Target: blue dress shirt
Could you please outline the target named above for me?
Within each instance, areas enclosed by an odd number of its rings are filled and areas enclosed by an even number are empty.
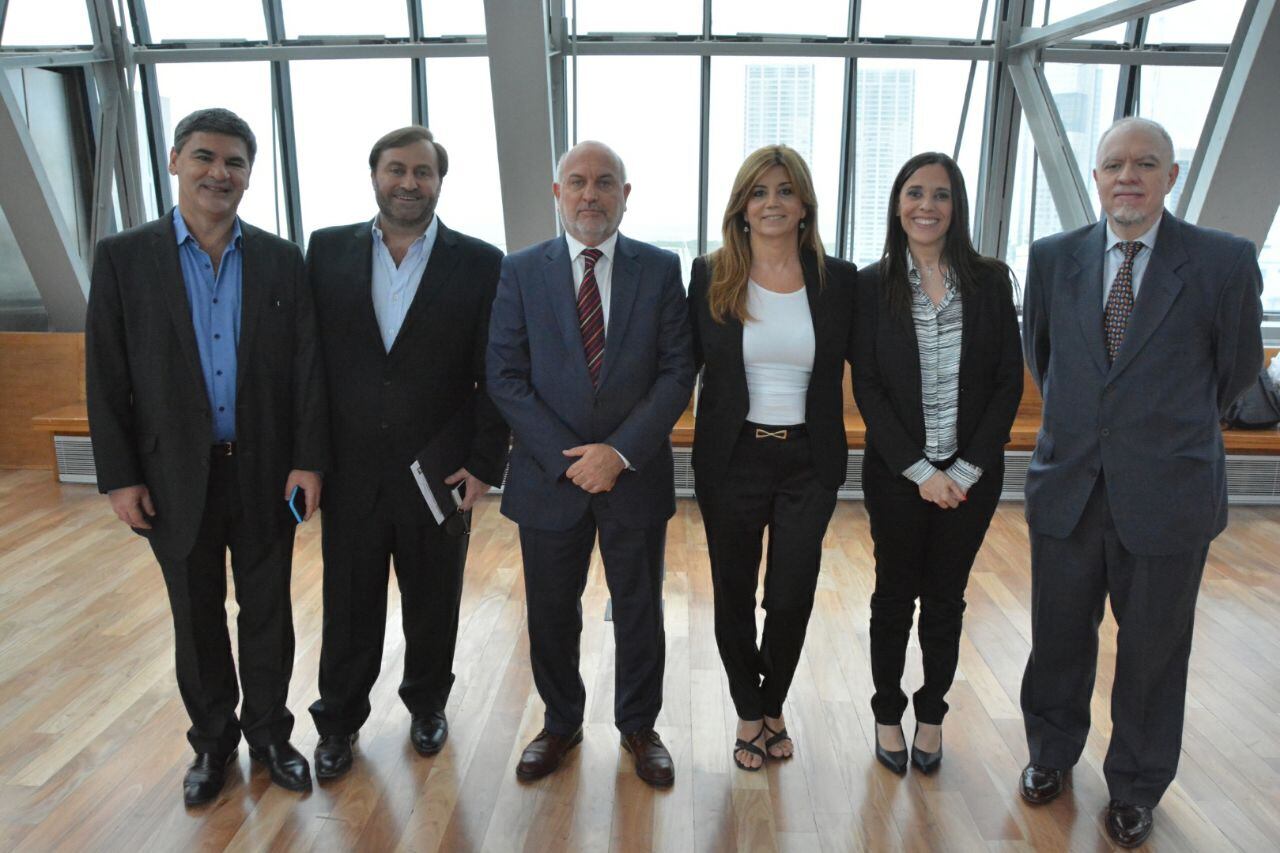
[[[373,255],[371,277],[371,293],[374,310],[386,352],[390,351],[403,323],[423,276],[439,230],[439,217],[433,216],[424,233],[412,243],[398,267],[385,242],[376,216],[372,224]]]
[[[174,207],[173,218],[181,266],[213,421],[213,437],[215,442],[235,441],[237,353],[241,322],[241,303],[243,280],[243,259],[241,226],[238,217],[234,221],[231,239],[224,250],[215,275],[211,259],[191,234],[179,210]]]

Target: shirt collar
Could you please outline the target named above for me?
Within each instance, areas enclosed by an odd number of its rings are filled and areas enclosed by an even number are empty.
[[[1154,249],[1156,235],[1163,218],[1164,211],[1147,231],[1136,239],[1148,249]],[[1115,234],[1109,217],[1106,222],[1106,251],[1109,252],[1120,243],[1127,242]]]
[[[177,245],[181,246],[189,240],[199,245],[190,231],[177,205],[173,209],[173,221]],[[241,223],[237,215],[233,220],[231,239],[228,245],[240,248],[242,241]]]
[[[439,226],[439,217],[433,214],[432,219],[422,234],[410,246],[409,252],[416,251],[421,245],[433,244],[438,234]],[[375,215],[372,220],[371,229],[375,241],[385,244],[383,233],[379,225],[379,216]]]
[[[606,240],[594,247],[601,251],[605,259],[611,262],[615,252],[618,232],[614,231]],[[577,258],[587,246],[566,232],[565,237],[567,243],[571,261]]]

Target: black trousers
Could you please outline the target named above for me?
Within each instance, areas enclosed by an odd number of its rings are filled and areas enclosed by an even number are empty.
[[[356,733],[371,714],[369,696],[380,670],[386,626],[389,573],[393,559],[401,598],[401,618],[406,650],[399,696],[413,715],[444,710],[454,679],[452,664],[456,643],[463,575],[469,535],[452,536],[437,524],[406,519],[383,490],[370,514],[358,518],[327,511],[322,518],[322,548],[324,560],[324,619],[319,681],[320,698],[309,707],[320,735]]]
[[[958,508],[944,509],[921,498],[917,485],[899,472],[890,471],[878,454],[870,451],[864,456],[863,485],[874,545],[876,582],[871,600],[870,643],[872,676],[875,689],[871,704],[877,724],[898,725],[908,703],[901,685],[916,599],[921,603],[917,629],[922,655],[924,681],[912,698],[916,722],[940,725],[949,707],[944,699],[954,680],[965,603],[964,594],[972,565],[992,519],[1002,486],[1003,465],[987,469]]]
[[[569,530],[550,531],[521,526],[519,532],[523,559],[532,670],[536,687],[545,704],[544,728],[561,736],[574,732],[583,722],[586,694],[579,670],[582,623],[581,597],[586,585],[592,551],[598,534],[606,581],[611,596],[615,647],[615,725],[624,735],[652,727],[661,708],[665,655],[665,636],[661,598],[667,521],[644,528],[623,527],[608,510],[608,493],[594,496],[584,517]]]
[[[1104,477],[1100,475],[1075,530],[1065,540],[1032,533],[1032,648],[1022,684],[1021,699],[1031,762],[1064,770],[1078,762],[1090,727],[1090,706],[1098,655],[1098,629],[1108,594],[1118,628],[1115,670],[1111,701],[1112,735],[1103,767],[1111,798],[1139,805],[1155,806],[1174,777],[1180,754],[1188,670],[1196,600],[1209,545],[1171,556],[1141,556],[1127,551],[1116,532],[1106,493]]]
[[[737,715],[746,720],[780,716],[803,646],[819,574],[822,541],[837,501],[836,490],[821,485],[814,474],[808,437],[755,438],[755,424],[748,424],[735,445],[726,479],[711,489],[698,488],[698,499],[705,526],[714,591],[715,635]],[[769,532],[762,606],[766,614],[758,646],[755,596],[766,528]]]
[[[179,690],[192,724],[187,738],[196,752],[228,753],[238,745],[242,731],[250,746],[260,747],[289,740],[294,718],[285,706],[295,653],[290,594],[293,529],[267,542],[250,540],[243,534],[243,512],[234,457],[214,457],[211,463],[204,514],[193,550],[182,558],[155,552],[165,580],[175,629],[176,669]],[[240,699],[225,610],[227,593],[226,564],[229,549],[235,594],[238,606],[239,679],[244,701],[238,719],[236,709]]]

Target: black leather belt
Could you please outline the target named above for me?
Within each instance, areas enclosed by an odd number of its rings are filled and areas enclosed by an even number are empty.
[[[805,424],[791,425],[766,425],[749,422],[744,422],[744,434],[759,440],[767,439],[783,441],[794,440],[807,436],[807,430]]]
[[[237,446],[235,441],[224,442],[216,443],[211,446],[210,456],[216,458],[232,457],[236,455]]]

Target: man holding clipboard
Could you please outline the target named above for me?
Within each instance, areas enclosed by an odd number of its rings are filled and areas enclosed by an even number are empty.
[[[325,480],[323,511],[324,623],[319,679],[320,697],[310,708],[320,737],[315,753],[316,776],[322,780],[337,778],[351,767],[356,735],[370,713],[369,693],[379,674],[385,629],[390,564],[394,562],[401,599],[406,652],[400,695],[411,715],[410,740],[420,755],[433,755],[443,747],[448,731],[445,708],[454,677],[451,671],[468,537],[465,524],[438,525],[409,468],[426,447],[450,486],[464,484],[463,512],[502,478],[510,435],[484,389],[484,362],[490,311],[503,255],[497,248],[447,228],[433,212],[448,165],[447,153],[426,128],[413,126],[390,132],[375,143],[368,160],[379,213],[373,220],[321,230],[311,236],[307,257],[308,278],[314,291],[329,388],[334,467]]]

